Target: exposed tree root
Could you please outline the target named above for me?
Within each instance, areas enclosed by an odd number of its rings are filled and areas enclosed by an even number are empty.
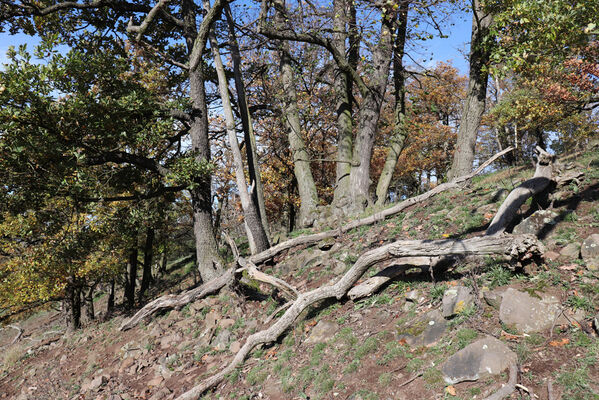
[[[491,395],[485,398],[484,400],[501,400],[508,396],[515,391],[516,387],[517,379],[517,369],[518,369],[516,364],[511,364],[509,368],[509,378],[508,383],[502,386],[501,388]]]
[[[379,272],[358,285],[353,287],[347,294],[348,297],[353,300],[369,296],[376,292],[381,287],[388,282],[396,278],[404,273],[409,269],[416,267],[425,268],[434,268],[441,259],[438,257],[404,257],[397,260],[395,264],[388,267]]]
[[[131,318],[123,322],[119,329],[125,331],[132,328],[147,318],[160,312],[172,309],[180,308],[191,302],[216,292],[234,280],[235,269],[230,269],[225,271],[222,275],[198,287],[184,292],[178,295],[171,295],[163,296],[147,304],[141,309]]]
[[[285,241],[262,252],[251,256],[248,260],[256,264],[259,264],[274,257],[276,255],[283,251],[299,245],[315,243],[322,240],[339,236],[355,228],[374,224],[381,221],[402,211],[408,207],[426,200],[438,194],[451,189],[458,188],[463,184],[469,181],[475,176],[479,174],[488,166],[500,157],[513,150],[513,147],[509,147],[491,157],[472,173],[457,178],[449,182],[441,184],[427,192],[400,202],[389,208],[365,218],[351,222],[335,230],[299,236],[299,237]]]
[[[486,235],[497,235],[503,233],[510,223],[513,220],[522,204],[529,198],[541,192],[548,187],[552,180],[553,172],[553,156],[543,150],[539,147],[537,147],[538,156],[535,173],[533,177],[512,190],[500,207],[498,211],[486,231]]]
[[[515,236],[508,235],[504,236],[491,236],[460,240],[404,241],[400,240],[369,251],[361,255],[353,266],[335,283],[327,286],[323,286],[308,292],[300,294],[287,310],[275,323],[265,330],[250,335],[242,347],[237,353],[227,367],[177,398],[177,400],[186,400],[197,399],[200,395],[222,382],[226,376],[241,364],[255,346],[262,344],[276,341],[279,336],[289,328],[303,311],[309,306],[317,302],[331,298],[341,299],[358,279],[373,265],[400,257],[409,256],[426,256],[431,257],[453,255],[459,256],[476,255],[503,254],[518,260],[542,254],[543,248],[534,235],[527,235]]]

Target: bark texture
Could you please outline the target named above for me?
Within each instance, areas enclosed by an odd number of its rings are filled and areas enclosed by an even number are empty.
[[[283,121],[288,131],[288,138],[294,164],[294,172],[297,182],[301,203],[298,218],[301,227],[311,226],[314,221],[316,208],[319,202],[315,182],[310,167],[310,156],[307,150],[302,134],[298,107],[294,73],[291,61],[289,43],[280,40],[279,49],[281,80],[283,88]],[[274,21],[276,29],[284,30],[285,26],[285,6],[283,0],[275,0],[275,14]]]
[[[150,227],[146,231],[146,241],[144,247],[144,253],[143,270],[142,279],[140,285],[140,289],[138,295],[138,302],[141,303],[143,298],[146,291],[150,286],[153,281],[151,266],[152,266],[153,253],[154,235],[154,229]]]
[[[482,116],[485,110],[485,105],[487,89],[488,73],[484,67],[488,64],[490,53],[489,46],[484,43],[489,34],[489,28],[492,22],[492,15],[485,10],[480,0],[473,0],[472,5],[473,13],[471,43],[469,62],[469,81],[466,98],[463,108],[461,121],[458,130],[458,138],[451,169],[448,175],[449,179],[466,174],[471,171],[475,155],[475,145]]]
[[[336,65],[334,85],[336,100],[337,128],[337,145],[336,180],[334,191],[333,204],[342,205],[350,199],[350,178],[352,153],[353,133],[352,101],[353,97],[352,90],[352,77]],[[333,12],[334,16],[332,44],[340,54],[348,53],[346,43],[348,39],[348,28],[351,24],[352,15],[355,19],[355,8],[351,7],[350,2],[346,0],[333,0]]]
[[[256,140],[246,95],[245,85],[243,79],[241,68],[241,57],[235,30],[234,21],[228,2],[224,9],[225,15],[227,19],[229,32],[229,46],[231,50],[231,56],[233,63],[233,70],[238,106],[243,128],[247,161],[250,184],[253,189],[251,193],[251,198],[259,212],[262,225],[268,240],[270,235],[269,228],[264,199],[264,192],[259,167]]]
[[[244,214],[245,224],[252,254],[266,250],[269,246],[268,238],[260,217],[259,209],[250,196],[245,178],[245,172],[242,155],[239,146],[231,101],[229,97],[229,87],[215,34],[212,30],[209,37],[215,68],[217,73],[219,90],[224,114],[228,139],[232,154],[237,185]],[[204,1],[204,6],[207,11],[210,7],[208,1]]]
[[[130,250],[129,257],[127,264],[126,286],[125,289],[125,302],[126,308],[131,309],[134,307],[135,301],[135,292],[137,275],[138,263],[138,252],[137,245],[133,245],[135,246]]]
[[[515,217],[519,209],[527,199],[541,192],[550,185],[553,179],[553,156],[543,150],[537,146],[538,157],[534,176],[511,191],[500,207],[490,224],[485,235],[497,235],[503,233]]]
[[[381,206],[387,201],[389,187],[399,156],[403,150],[405,141],[408,133],[405,124],[405,70],[403,66],[403,59],[405,48],[408,18],[409,1],[403,1],[400,7],[397,30],[395,40],[393,56],[393,78],[395,94],[394,125],[394,131],[390,142],[386,160],[379,178],[376,190],[376,205]]]

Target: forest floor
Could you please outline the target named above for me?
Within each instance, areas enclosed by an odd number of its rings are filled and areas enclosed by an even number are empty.
[[[599,341],[591,323],[599,311],[599,269],[580,257],[580,247],[584,240],[599,232],[599,154],[595,151],[561,160],[563,165],[585,173],[583,178],[553,192],[553,208],[541,220],[536,232],[546,248],[545,262],[518,268],[492,257],[464,259],[433,275],[414,267],[368,298],[353,301],[346,298],[309,308],[278,342],[255,350],[243,365],[204,399],[411,399],[481,399],[508,381],[508,371],[449,385],[444,378],[449,357],[485,336],[492,336],[504,342],[517,356],[518,386],[511,399],[599,399]],[[63,336],[64,327],[58,311],[50,307],[0,329],[0,399],[111,399],[173,399],[227,364],[248,335],[269,325],[264,320],[284,302],[268,285],[257,283],[241,289],[227,289],[123,333],[117,328],[128,315],[120,311],[108,320],[88,321],[82,330]],[[334,240],[284,251],[262,269],[294,285],[301,291],[316,288],[343,274],[363,252],[399,239],[468,238],[482,234],[508,192],[533,174],[533,168],[517,167],[475,178],[467,190],[445,192],[376,225],[358,228]],[[531,299],[550,299],[559,310],[550,326],[528,331],[506,322],[503,292],[509,289]],[[190,264],[171,268],[151,297],[180,291],[194,285]],[[449,291],[463,286],[473,295],[450,316],[435,321],[430,311],[441,309]],[[520,211],[519,221],[526,219],[533,211],[529,200]],[[103,310],[106,295],[99,294],[95,310]],[[427,332],[427,325],[443,326],[438,333]],[[363,280],[383,269],[386,265],[369,270]]]

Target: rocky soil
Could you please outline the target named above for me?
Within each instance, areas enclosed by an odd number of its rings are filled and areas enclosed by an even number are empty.
[[[538,235],[546,247],[545,260],[519,268],[496,258],[466,258],[435,274],[415,267],[392,281],[374,295],[363,299],[324,303],[309,309],[279,341],[254,351],[251,357],[206,399],[482,399],[501,388],[515,384],[511,399],[599,399],[599,233],[599,154],[589,153],[562,160],[562,169],[579,177],[555,188],[546,209],[536,210],[528,201],[513,231]],[[0,399],[111,399],[173,399],[228,363],[248,335],[269,325],[268,318],[286,300],[269,286],[251,281],[246,286],[230,288],[123,333],[117,329],[128,315],[121,313],[102,322],[90,321],[83,330],[65,336],[59,312],[49,307],[19,321],[12,321],[0,331]],[[401,238],[424,239],[463,238],[481,235],[509,190],[533,174],[531,169],[514,168],[476,179],[467,191],[444,193],[376,226],[359,228],[336,240],[293,249],[276,257],[264,270],[292,284],[301,291],[315,288],[341,276],[364,251]],[[165,282],[177,282],[167,290],[173,292],[193,285],[192,278],[173,268]],[[371,276],[389,265],[382,265],[366,274]],[[96,309],[102,309],[104,297],[98,298]]]

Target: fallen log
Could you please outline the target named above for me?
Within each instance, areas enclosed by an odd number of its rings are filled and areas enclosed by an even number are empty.
[[[362,275],[371,267],[376,264],[412,254],[419,256],[443,256],[454,255],[458,256],[498,254],[509,256],[517,260],[527,259],[537,255],[542,255],[544,248],[534,235],[503,236],[490,236],[461,240],[429,240],[407,241],[401,240],[374,249],[362,254],[354,264],[336,283],[318,288],[308,292],[301,293],[280,318],[272,325],[266,329],[250,335],[229,364],[218,373],[210,377],[177,398],[177,400],[194,400],[207,391],[222,382],[228,374],[234,371],[257,345],[276,341],[281,334],[287,330],[307,307],[317,302],[332,298],[341,299]]]
[[[537,146],[538,157],[534,176],[511,191],[502,204],[491,222],[486,232],[486,235],[498,235],[504,232],[516,215],[519,209],[527,199],[541,192],[547,188],[552,181],[553,169],[553,159],[554,157]]]
[[[262,252],[251,256],[247,259],[255,264],[259,264],[272,258],[283,251],[299,245],[315,243],[322,240],[339,236],[355,228],[374,224],[396,214],[413,205],[424,201],[441,193],[451,189],[458,188],[463,184],[468,182],[475,176],[479,174],[492,163],[500,157],[513,150],[513,147],[508,147],[487,160],[471,173],[457,178],[449,182],[441,184],[423,194],[404,200],[389,208],[359,220],[351,222],[343,226],[338,229],[319,233],[304,235],[285,241]]]

